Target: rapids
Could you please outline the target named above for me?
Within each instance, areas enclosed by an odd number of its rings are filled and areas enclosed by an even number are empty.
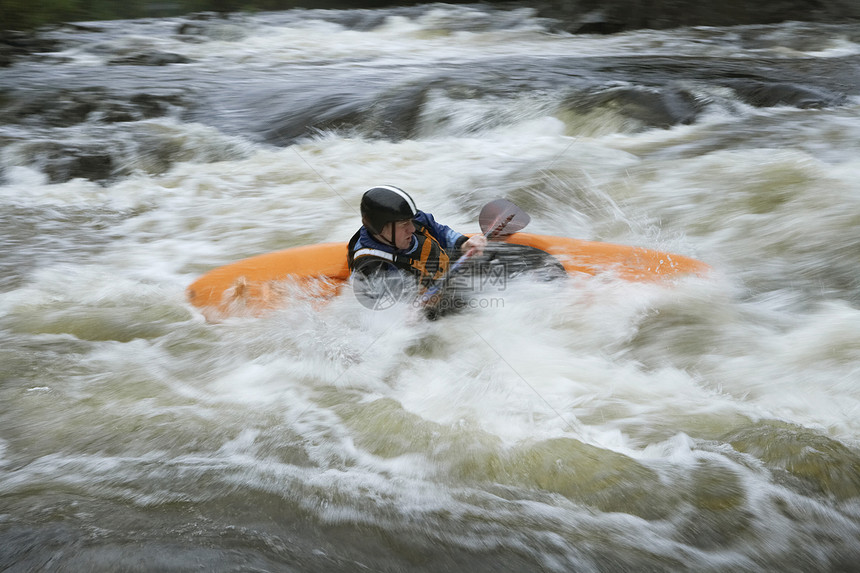
[[[598,36],[560,34],[528,11],[440,5],[372,11],[296,11],[214,18],[98,22],[46,31],[59,49],[25,58],[0,71],[0,569],[7,571],[781,571],[858,571],[860,550],[860,26],[802,24],[644,31]],[[402,186],[439,220],[463,232],[477,232],[480,206],[504,196],[532,214],[531,232],[637,245],[692,256],[713,265],[712,276],[663,285],[625,283],[606,276],[550,282],[511,280],[459,314],[428,323],[404,305],[379,313],[364,309],[348,291],[322,308],[306,295],[268,316],[209,323],[185,299],[185,287],[204,271],[248,256],[296,245],[347,240],[359,225],[357,205],[364,189],[380,183]]]

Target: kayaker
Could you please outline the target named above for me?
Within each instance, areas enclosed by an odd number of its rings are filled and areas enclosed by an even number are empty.
[[[470,238],[436,221],[431,214],[418,210],[411,196],[398,187],[386,185],[373,187],[365,192],[361,201],[362,226],[349,242],[348,261],[357,297],[366,306],[378,309],[386,308],[397,302],[413,286],[403,279],[404,274],[413,277],[419,288],[426,289],[446,275],[450,263],[472,249],[474,255],[481,255],[486,245],[486,238],[480,233]]]

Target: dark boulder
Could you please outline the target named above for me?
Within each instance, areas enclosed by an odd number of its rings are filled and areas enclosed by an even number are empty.
[[[736,80],[722,80],[723,85],[732,88],[739,98],[747,104],[757,107],[789,106],[803,109],[820,108],[843,104],[847,99],[846,95],[811,86],[797,85],[785,82],[768,83],[752,80],[740,79]]]
[[[150,119],[178,113],[189,105],[188,98],[179,90],[165,90],[136,93],[118,92],[100,87],[76,89],[7,90],[0,95],[0,122],[8,124],[23,124],[47,127],[68,127],[87,122],[112,123]]]
[[[60,41],[35,32],[30,32],[0,29],[0,67],[5,67],[11,65],[17,59],[31,54],[53,52],[59,49]]]
[[[26,152],[29,157],[28,165],[37,169],[46,175],[51,183],[59,183],[78,178],[86,179],[94,181],[105,181],[114,176],[115,167],[109,144],[68,144],[58,141],[31,141],[18,152]]]
[[[591,93],[578,93],[566,99],[563,106],[578,114],[584,114],[596,108],[611,108],[621,115],[634,120],[646,128],[667,128],[677,125],[692,124],[705,107],[693,94],[684,89],[670,86],[661,87],[615,87]]]
[[[173,64],[182,64],[189,63],[193,60],[179,54],[155,51],[157,52],[153,52],[139,53],[127,55],[109,60],[107,64],[112,65],[156,66],[163,66]]]

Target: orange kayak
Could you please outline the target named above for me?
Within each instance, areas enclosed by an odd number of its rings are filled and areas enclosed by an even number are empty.
[[[346,243],[325,243],[291,248],[248,258],[214,269],[200,277],[187,288],[187,295],[191,303],[202,310],[209,320],[238,315],[256,315],[283,305],[289,296],[304,296],[324,300],[336,295],[349,277]],[[584,274],[592,276],[607,272],[627,281],[656,281],[687,275],[705,276],[711,268],[703,262],[684,256],[638,247],[519,232],[505,238],[504,242],[536,248],[549,254],[559,262],[570,275]]]

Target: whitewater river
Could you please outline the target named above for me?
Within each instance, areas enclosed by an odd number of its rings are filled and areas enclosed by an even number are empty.
[[[798,24],[633,32],[604,37],[567,35],[529,13],[438,5],[385,11],[306,12],[89,24],[52,31],[53,47],[0,72],[0,571],[160,571],[382,572],[859,571],[860,563],[860,27]],[[486,201],[505,196],[532,214],[532,232],[643,246],[694,257],[712,265],[712,275],[662,285],[627,283],[608,275],[559,281],[515,280],[460,314],[427,322],[404,304],[381,313],[363,308],[348,290],[323,307],[297,294],[291,305],[265,316],[210,323],[186,301],[185,287],[209,269],[258,253],[318,242],[347,241],[359,225],[358,204],[363,190],[378,183],[400,185],[438,219],[464,232],[478,231],[477,213]]]

